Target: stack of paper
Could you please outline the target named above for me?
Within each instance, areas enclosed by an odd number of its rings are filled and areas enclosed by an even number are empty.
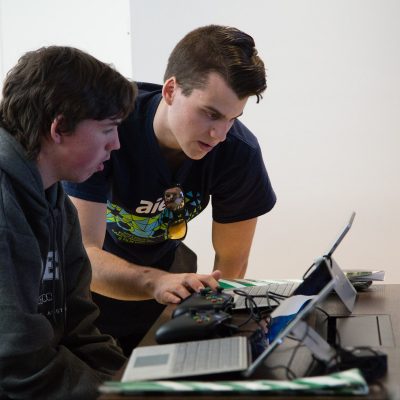
[[[350,281],[360,281],[364,282],[369,281],[383,281],[384,279],[385,271],[381,270],[345,270],[344,272]]]

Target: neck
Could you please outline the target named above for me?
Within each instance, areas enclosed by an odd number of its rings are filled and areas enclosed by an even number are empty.
[[[45,190],[47,189],[59,180],[56,176],[55,171],[55,170],[52,166],[49,158],[45,155],[43,150],[41,150],[38,157],[36,161],[36,164],[40,174],[42,180],[43,186]]]
[[[167,114],[168,108],[166,104],[164,99],[162,99],[158,107],[154,118],[153,125],[154,132],[162,153],[172,171],[175,172],[186,158],[186,156],[179,146],[174,136],[169,128],[167,121]]]
[[[170,150],[181,151],[181,150],[174,136],[169,127],[167,115],[168,107],[164,99],[161,99],[160,103],[157,109],[154,117],[153,126],[154,132],[160,147],[170,149]]]

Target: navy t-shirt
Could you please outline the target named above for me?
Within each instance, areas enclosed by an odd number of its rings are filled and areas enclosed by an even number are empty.
[[[257,139],[240,121],[235,121],[224,142],[220,143],[201,160],[186,159],[176,173],[172,172],[160,149],[153,128],[154,115],[161,100],[161,85],[138,84],[140,90],[134,112],[119,126],[120,149],[112,152],[110,160],[106,162],[104,170],[95,174],[88,180],[79,184],[64,182],[64,188],[69,195],[89,201],[107,203],[107,229],[103,248],[131,262],[168,270],[173,262],[176,248],[181,241],[168,239],[166,229],[170,216],[162,201],[163,191],[177,184],[181,185],[185,195],[186,219],[190,221],[202,212],[211,200],[213,219],[220,223],[230,223],[254,218],[270,211],[277,201],[267,173]],[[103,332],[119,337],[135,333],[139,336],[145,334],[163,308],[153,300],[143,301],[119,301],[94,293],[93,297],[101,311],[97,324]]]
[[[187,221],[193,219],[205,209],[211,199],[213,220],[220,223],[230,223],[254,218],[270,211],[275,204],[276,198],[264,165],[260,148],[256,138],[238,119],[232,126],[225,141],[219,144],[201,160],[186,160],[176,174],[172,173],[160,150],[153,128],[153,119],[161,98],[161,86],[142,83],[134,112],[123,122],[119,129],[121,148],[113,152],[103,171],[95,174],[85,182],[78,184],[65,182],[64,186],[67,193],[75,197],[96,202],[107,203],[107,231],[104,245],[105,249],[130,261],[145,265],[157,266],[157,262],[174,251],[179,242],[166,238],[166,228],[170,216],[162,200],[164,190],[177,184],[181,185],[185,194]]]

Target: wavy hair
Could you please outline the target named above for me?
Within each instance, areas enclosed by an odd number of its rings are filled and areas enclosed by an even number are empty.
[[[36,159],[39,154],[42,140],[49,135],[51,124],[57,116],[62,115],[60,131],[64,133],[73,131],[77,124],[84,119],[92,119],[99,120],[111,118],[125,118],[133,109],[137,91],[136,85],[125,78],[113,68],[81,50],[72,47],[50,46],[28,52],[21,57],[16,65],[8,72],[3,86],[2,97],[0,104],[0,124],[21,143],[30,159]]]

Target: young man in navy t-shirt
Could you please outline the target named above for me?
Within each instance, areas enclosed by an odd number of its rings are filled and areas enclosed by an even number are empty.
[[[127,355],[146,332],[162,310],[162,304],[175,303],[205,286],[216,287],[218,278],[239,278],[245,275],[249,254],[258,216],[266,213],[273,208],[276,198],[266,171],[257,139],[238,119],[242,114],[249,97],[255,95],[259,101],[266,87],[265,67],[250,36],[234,28],[212,25],[193,30],[177,44],[170,56],[162,85],[139,83],[139,93],[134,111],[119,128],[121,148],[112,154],[104,169],[82,184],[65,183],[66,189],[78,209],[85,246],[93,266],[92,288],[94,299],[101,309],[98,325],[100,329],[117,337]],[[214,271],[209,275],[196,274],[196,255],[182,243],[187,229],[187,223],[205,209],[211,199],[212,209],[212,241],[215,251]]]

